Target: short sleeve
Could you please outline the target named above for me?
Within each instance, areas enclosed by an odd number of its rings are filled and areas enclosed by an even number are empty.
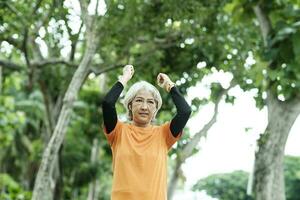
[[[180,138],[182,134],[182,131],[179,133],[177,137],[176,136],[175,138],[171,132],[170,127],[170,122],[166,123],[162,125],[162,130],[166,143],[168,151]]]
[[[122,126],[122,122],[121,122],[118,120],[116,125],[114,129],[109,133],[108,134],[105,126],[104,124],[103,127],[103,128],[106,139],[107,137],[108,142],[110,145],[111,147],[117,138],[118,132],[120,132],[120,130]]]

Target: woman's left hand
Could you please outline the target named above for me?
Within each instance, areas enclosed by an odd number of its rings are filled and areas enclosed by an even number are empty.
[[[157,84],[161,87],[165,89],[165,90],[169,92],[174,85],[175,87],[175,83],[174,83],[170,80],[169,76],[163,73],[159,73],[157,77]]]

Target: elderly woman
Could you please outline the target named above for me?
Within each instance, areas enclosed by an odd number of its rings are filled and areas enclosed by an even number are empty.
[[[144,81],[135,83],[126,93],[124,103],[130,122],[126,123],[119,121],[116,112],[115,104],[127,83],[132,77],[134,73],[134,68],[130,65],[126,65],[123,69],[123,74],[108,93],[105,97],[102,105],[103,113],[105,135],[112,149],[113,161],[113,181],[111,199],[114,200],[167,200],[167,154],[172,145],[179,139],[191,113],[191,109],[174,84],[166,74],[160,73],[157,77],[158,85],[162,87],[169,92],[176,107],[177,113],[171,121],[159,126],[151,124],[162,104],[162,100],[159,91],[152,85]]]

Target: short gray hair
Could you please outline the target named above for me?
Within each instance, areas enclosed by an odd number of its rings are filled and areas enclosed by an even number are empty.
[[[129,109],[129,105],[133,100],[137,94],[140,90],[145,90],[151,93],[153,96],[156,103],[156,107],[157,109],[155,114],[154,115],[154,119],[158,111],[161,107],[162,103],[162,99],[160,94],[157,88],[148,82],[144,81],[139,81],[132,85],[127,92],[124,98],[123,104],[126,109],[126,113],[129,120],[132,120],[132,114],[130,110]]]

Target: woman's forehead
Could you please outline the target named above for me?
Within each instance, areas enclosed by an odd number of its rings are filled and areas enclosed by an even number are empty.
[[[150,91],[146,90],[139,90],[136,94],[135,98],[139,98],[150,99],[154,99],[154,96],[153,95]]]

